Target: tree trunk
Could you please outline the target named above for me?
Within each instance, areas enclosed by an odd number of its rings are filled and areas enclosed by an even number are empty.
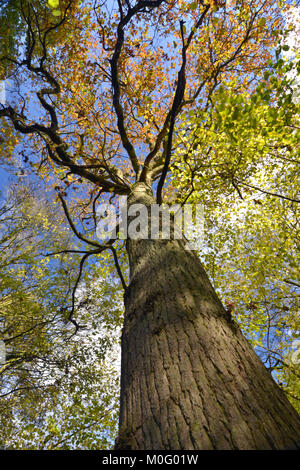
[[[122,338],[121,401],[119,433],[115,449],[156,450],[261,449],[300,449],[300,418],[242,334],[239,328],[221,304],[197,256],[192,252],[185,249],[183,240],[127,240],[130,269],[130,283],[125,295],[125,317]],[[148,205],[154,202],[149,190],[140,182],[129,199],[130,204],[138,202]]]

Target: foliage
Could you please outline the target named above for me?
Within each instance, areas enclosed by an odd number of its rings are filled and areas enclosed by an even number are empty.
[[[47,449],[56,448],[105,448],[110,447],[115,430],[117,416],[118,374],[115,363],[119,359],[113,342],[117,341],[122,309],[113,285],[107,280],[100,283],[101,273],[91,268],[77,295],[76,308],[77,319],[84,328],[74,337],[74,326],[68,322],[67,295],[75,281],[76,263],[75,257],[57,255],[45,257],[41,256],[50,246],[55,249],[71,247],[70,233],[60,224],[62,217],[57,208],[46,203],[40,192],[32,187],[18,186],[11,191],[1,210],[1,274],[0,278],[1,298],[0,302],[1,336],[6,346],[6,360],[0,369],[1,444],[7,448]]]
[[[291,349],[299,335],[299,285],[298,281],[299,249],[298,195],[299,139],[299,102],[297,96],[297,67],[299,72],[299,63],[295,60],[283,60],[278,49],[274,62],[269,61],[269,70],[264,73],[264,80],[250,93],[234,94],[235,78],[231,87],[220,87],[209,109],[205,112],[198,110],[188,113],[182,121],[179,142],[172,168],[174,185],[179,201],[203,201],[206,213],[205,241],[200,253],[216,289],[254,347],[276,379],[280,381],[294,405],[299,408],[296,399],[298,374],[291,358]],[[180,174],[181,186],[177,186]],[[294,68],[296,73],[289,74]],[[193,132],[185,131],[192,128]]]
[[[9,55],[16,56],[17,52],[18,44],[23,29],[21,24],[20,17],[18,9],[19,0],[2,0],[0,8],[0,36],[1,40],[0,45],[0,58]],[[5,66],[3,71],[0,64],[0,79],[4,78],[6,74]]]
[[[219,293],[251,341],[264,352],[266,364],[281,380],[287,392],[297,393],[291,367],[280,368],[286,363],[292,335],[296,335],[297,321],[296,266],[295,262],[297,221],[295,187],[297,155],[299,105],[293,101],[293,91],[286,74],[294,66],[284,62],[280,50],[276,56],[275,49],[282,34],[286,4],[280,6],[276,0],[196,1],[140,0],[136,2],[122,1],[36,1],[18,2],[20,17],[15,12],[11,21],[14,26],[21,20],[27,33],[18,37],[18,50],[4,46],[1,61],[13,85],[6,104],[0,107],[1,127],[0,157],[6,164],[15,165],[16,158],[21,158],[27,172],[48,185],[52,209],[34,219],[29,206],[23,212],[31,215],[24,228],[16,218],[7,234],[14,240],[14,231],[29,234],[2,251],[7,268],[3,272],[4,315],[9,333],[20,338],[11,349],[18,352],[3,372],[3,386],[23,389],[3,397],[4,419],[10,423],[3,438],[12,447],[38,448],[107,447],[115,425],[115,379],[113,374],[108,377],[108,364],[100,368],[111,345],[110,334],[100,340],[97,335],[83,350],[76,335],[70,339],[70,329],[82,322],[94,330],[101,327],[112,333],[120,324],[119,287],[126,282],[121,272],[126,264],[122,243],[114,251],[112,240],[101,244],[95,238],[96,208],[99,202],[115,202],[115,195],[129,195],[134,182],[144,182],[156,189],[158,203],[174,190],[178,201],[203,201],[207,212],[207,245],[201,256]],[[60,202],[76,242],[61,224]],[[43,258],[38,257],[47,247],[65,253]],[[40,371],[44,360],[51,378],[48,382]],[[89,295],[88,308],[77,300],[80,295]],[[49,217],[54,206],[59,215],[59,223]],[[101,297],[94,283],[97,275],[101,282]],[[113,261],[122,283],[115,283]],[[100,262],[91,262],[92,256],[97,256]],[[28,380],[33,387],[24,390]],[[39,353],[31,358],[34,347]],[[104,418],[98,429],[99,415]],[[6,292],[11,303],[5,304]],[[113,404],[114,414],[107,411]],[[23,332],[33,327],[26,337]]]

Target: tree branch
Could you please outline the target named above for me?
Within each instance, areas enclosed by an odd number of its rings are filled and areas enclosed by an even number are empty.
[[[300,203],[300,200],[294,199],[287,196],[284,196],[280,194],[271,192],[266,190],[264,190],[248,183],[238,180],[236,180],[238,183],[256,190],[268,195],[270,195],[276,197],[283,198],[281,199],[292,201],[290,202]]]
[[[184,40],[184,36],[183,27],[184,22],[180,20],[180,26],[182,42],[182,65],[178,74],[178,78],[177,85],[172,105],[170,116],[170,126],[168,134],[166,153],[164,164],[160,179],[157,186],[157,191],[156,196],[157,204],[162,204],[162,190],[168,170],[171,157],[172,143],[173,134],[175,123],[176,115],[184,97],[185,88],[186,82],[185,74],[186,58],[186,48]]]
[[[164,138],[166,137],[168,130],[172,117],[172,111],[174,103],[175,95],[174,97],[172,106],[167,115],[164,122],[163,126],[157,136],[154,147],[151,151],[147,156],[144,162],[143,168],[141,174],[140,181],[145,182],[147,178],[147,174],[150,167],[150,163],[156,155],[159,149]],[[187,50],[191,42],[196,30],[200,28],[205,17],[210,7],[209,3],[205,7],[199,19],[190,33],[186,42],[183,41],[182,56],[186,57]],[[184,104],[187,104],[182,97],[182,99],[177,108],[176,113],[177,115],[180,110]],[[199,93],[205,83],[205,81],[199,86]],[[183,39],[183,35],[182,26],[181,27],[181,35]],[[179,77],[180,71],[179,71],[177,85],[178,89]],[[177,88],[174,94],[176,95]],[[186,58],[184,59],[186,62]]]
[[[61,194],[59,192],[58,196],[61,201],[64,211],[70,226],[77,238],[86,243],[96,247],[99,248],[103,247],[98,242],[86,239],[80,232],[78,232],[72,220],[67,207],[66,203],[63,198]]]
[[[140,165],[134,148],[128,137],[125,126],[123,109],[120,100],[120,88],[118,64],[119,59],[124,41],[124,27],[128,24],[135,14],[147,8],[155,8],[160,6],[163,0],[151,1],[139,1],[134,7],[130,8],[125,16],[119,2],[121,20],[117,27],[117,39],[113,55],[111,61],[111,80],[113,91],[113,104],[117,118],[117,123],[122,143],[129,157],[137,177],[138,178],[140,174]]]

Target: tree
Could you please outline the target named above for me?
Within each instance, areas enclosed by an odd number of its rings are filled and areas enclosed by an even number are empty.
[[[172,166],[173,182],[181,201],[201,201],[205,204],[206,220],[206,240],[199,252],[215,288],[275,378],[287,376],[287,380],[279,380],[294,405],[298,409],[297,396],[288,384],[298,380],[297,366],[290,358],[296,356],[296,351],[291,351],[297,342],[298,334],[299,285],[297,281],[298,235],[297,207],[298,177],[298,165],[297,154],[299,103],[297,96],[297,78],[296,63],[279,59],[264,76],[271,77],[270,85],[263,81],[251,95],[235,94],[223,89],[215,98],[214,109],[207,113],[191,113],[181,126],[180,141]],[[186,138],[186,127],[193,127],[193,133]],[[180,185],[175,183],[180,172]]]
[[[112,239],[101,244],[93,236],[93,231],[83,222],[80,230],[74,220],[81,213],[86,222],[97,222],[95,208],[101,196],[105,202],[117,195],[127,195],[129,210],[138,202],[150,212],[152,204],[163,202],[163,188],[167,185],[171,158],[184,114],[196,108],[206,112],[214,109],[214,99],[230,81],[233,93],[252,92],[268,65],[282,22],[280,9],[273,0],[238,1],[225,6],[217,2],[173,2],[141,0],[134,4],[126,0],[115,3],[60,2],[60,16],[37,2],[20,2],[22,16],[27,25],[26,41],[19,59],[6,55],[2,61],[11,65],[11,80],[16,76],[26,78],[27,87],[36,91],[34,100],[27,90],[19,89],[19,96],[0,110],[0,116],[5,118],[6,139],[23,135],[22,153],[31,168],[57,189],[67,219],[75,235],[91,249],[83,254],[79,270],[91,255],[100,256],[106,250],[111,250],[124,291],[125,314],[122,337],[121,392],[119,432],[116,449],[283,449],[299,447],[300,420],[296,412],[255,353],[232,317],[230,309],[222,305],[197,255],[187,249],[184,239],[137,239],[131,236],[126,240],[130,277],[126,287]],[[66,29],[68,41],[60,33],[58,42],[54,44],[55,32]],[[74,322],[74,302],[68,318]],[[70,197],[70,191],[75,187],[78,197]]]
[[[0,6],[0,13],[1,25],[0,29],[1,45],[1,57],[5,56],[11,53],[15,53],[17,48],[18,40],[19,35],[22,33],[22,28],[20,24],[20,18],[18,13],[17,2],[16,0],[4,0]],[[1,79],[3,78],[1,75]]]
[[[68,312],[66,306],[66,285],[72,286],[78,274],[74,260],[67,253],[63,256],[54,254],[45,258],[49,245],[57,251],[74,249],[68,231],[60,223],[63,215],[57,206],[48,203],[42,190],[34,185],[25,185],[20,183],[10,189],[6,200],[2,205],[0,213],[0,262],[1,266],[0,283],[0,324],[1,340],[5,343],[6,354],[0,368],[1,447],[12,449],[40,449],[105,448],[111,445],[117,421],[117,403],[118,377],[115,366],[116,358],[113,338],[118,338],[118,326],[120,322],[120,302],[114,291],[112,280],[102,281],[101,288],[95,282],[102,274],[91,266],[88,274],[82,278],[80,289],[76,297],[77,319],[85,327],[79,335],[74,336],[73,327],[67,320]]]

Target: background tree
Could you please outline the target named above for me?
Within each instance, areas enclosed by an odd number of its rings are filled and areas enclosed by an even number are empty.
[[[113,279],[102,281],[101,288],[98,283],[103,274],[91,266],[88,275],[82,277],[80,288],[76,296],[77,313],[82,327],[80,334],[74,336],[74,325],[68,322],[67,298],[72,291],[77,275],[76,259],[72,259],[68,253],[74,251],[70,234],[61,224],[63,216],[58,207],[48,203],[41,189],[19,183],[11,188],[6,202],[2,205],[0,223],[1,240],[0,311],[1,340],[5,342],[6,356],[0,368],[1,446],[5,448],[65,449],[72,448],[105,448],[112,445],[117,419],[118,374],[115,363],[119,360],[114,347],[113,337],[117,340],[121,309],[120,300],[114,291]],[[45,258],[49,245],[59,252],[68,250],[64,257],[54,254]]]
[[[26,89],[20,87],[7,106],[2,107],[0,114],[11,126],[6,138],[23,135],[22,154],[33,170],[57,189],[67,218],[75,235],[92,250],[84,253],[80,266],[92,255],[103,256],[104,250],[111,250],[125,293],[125,317],[122,336],[121,396],[119,435],[116,448],[145,449],[254,449],[297,448],[299,440],[299,417],[243,336],[231,315],[231,309],[222,306],[197,256],[186,249],[183,240],[127,240],[126,249],[129,257],[130,279],[126,287],[111,240],[101,244],[92,236],[91,221],[96,222],[95,205],[101,196],[129,195],[129,206],[139,201],[149,209],[154,200],[151,187],[156,188],[156,201],[161,204],[175,140],[185,109],[213,113],[214,99],[229,82],[232,93],[251,93],[266,70],[281,27],[281,13],[276,2],[259,0],[234,2],[221,8],[214,2],[167,2],[146,0],[132,4],[128,1],[97,3],[60,3],[60,18],[33,2],[21,2],[21,14],[28,27],[23,57],[16,59],[6,56],[2,62],[15,65],[10,76],[26,79]],[[50,42],[50,36],[66,28],[68,41]],[[77,311],[73,302],[68,318],[73,321]],[[69,196],[74,187],[78,196]],[[81,227],[76,223],[81,214]]]

